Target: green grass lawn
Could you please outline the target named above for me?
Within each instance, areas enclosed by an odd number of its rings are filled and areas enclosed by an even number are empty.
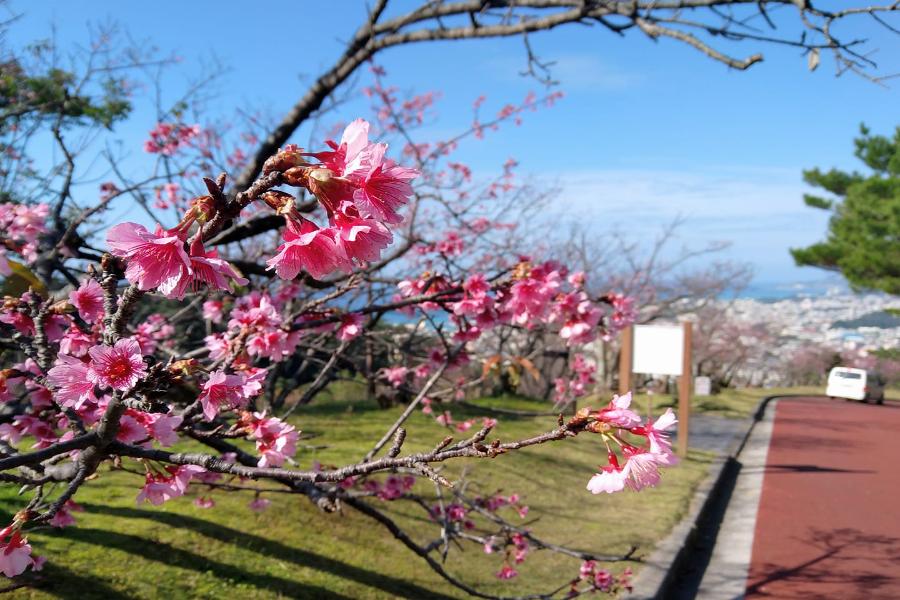
[[[235,598],[324,597],[369,598],[460,598],[466,595],[447,584],[377,524],[348,508],[337,514],[323,514],[301,495],[269,494],[272,504],[263,514],[247,509],[252,493],[211,492],[217,506],[211,509],[196,508],[191,500],[208,491],[194,484],[187,496],[158,507],[134,505],[142,479],[132,473],[103,471],[75,497],[85,508],[74,528],[34,530],[29,536],[35,552],[50,558],[43,572],[34,576],[34,586],[13,592],[12,598],[220,598],[229,593]],[[665,473],[661,486],[641,493],[593,496],[584,487],[606,453],[596,436],[584,436],[487,460],[458,461],[447,468],[452,475],[469,468],[474,487],[483,493],[519,493],[531,508],[532,532],[550,541],[602,553],[624,553],[632,544],[639,547],[636,557],[644,557],[684,514],[693,490],[706,474],[712,455],[698,452]],[[314,460],[335,466],[359,459],[399,413],[399,409],[379,410],[373,405],[325,398],[295,414],[294,422],[306,433],[315,434],[297,454],[299,468],[309,468]],[[478,546],[466,546],[463,552],[452,549],[446,567],[453,573],[491,593],[545,592],[577,574],[579,561],[545,551],[532,552],[513,583],[501,582],[492,575],[501,567],[500,556],[484,554]],[[436,532],[418,508],[372,500],[423,542],[434,538]],[[552,417],[502,417],[494,435],[504,441],[540,433],[556,425]],[[430,418],[417,412],[408,422],[409,437],[403,451],[429,448],[448,433]],[[0,507],[7,515],[25,505],[9,486],[3,486]],[[499,403],[510,409],[546,410],[546,405],[509,397]],[[456,420],[485,414],[472,408],[453,410]],[[425,494],[434,489],[422,483],[415,488]],[[626,564],[639,571],[639,562]]]

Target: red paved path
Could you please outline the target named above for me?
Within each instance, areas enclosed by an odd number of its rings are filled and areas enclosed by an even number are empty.
[[[777,405],[754,538],[747,594],[748,598],[833,598],[900,599],[900,404],[880,406],[820,398],[782,399]]]

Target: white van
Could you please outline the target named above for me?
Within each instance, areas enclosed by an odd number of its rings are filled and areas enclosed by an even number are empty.
[[[861,369],[842,367],[835,367],[830,371],[827,384],[826,395],[833,398],[843,398],[862,401],[875,400],[878,404],[882,404],[884,400],[884,385],[877,375],[869,375],[865,370]]]

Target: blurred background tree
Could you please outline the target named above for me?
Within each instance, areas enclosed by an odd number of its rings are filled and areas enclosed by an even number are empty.
[[[824,172],[817,168],[804,172],[804,181],[827,192],[833,197],[806,195],[803,200],[809,207],[832,212],[826,239],[809,247],[792,249],[791,253],[798,265],[813,266],[841,273],[855,289],[870,289],[879,290],[895,295],[900,294],[900,126],[891,137],[873,134],[863,124],[860,137],[855,140],[855,154],[871,171],[867,174],[855,172],[850,173],[834,169]]]

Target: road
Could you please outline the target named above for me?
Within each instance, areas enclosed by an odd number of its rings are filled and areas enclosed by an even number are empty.
[[[737,440],[748,428],[751,419],[735,419],[716,416],[699,414],[691,415],[689,425],[689,444],[692,449],[697,449],[724,453],[730,451]],[[673,446],[677,446],[677,431],[673,438]]]
[[[812,398],[778,401],[759,506],[747,590],[747,598],[900,598],[900,406],[892,403],[882,406]]]
[[[763,598],[792,599],[900,599],[900,404],[873,405],[822,398],[783,398],[767,411],[766,419],[758,424],[748,446],[739,458],[742,465],[697,596],[706,599]]]

